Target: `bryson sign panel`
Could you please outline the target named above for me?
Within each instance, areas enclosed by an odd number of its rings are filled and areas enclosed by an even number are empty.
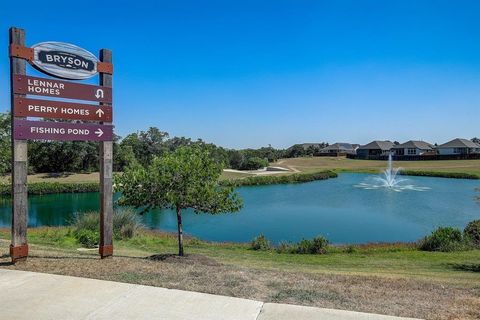
[[[61,98],[84,100],[111,103],[112,101],[112,88],[108,87],[74,83],[72,82],[34,77],[15,74],[13,77],[13,92],[19,94],[26,94],[44,96],[51,96]]]
[[[59,122],[31,121],[27,120],[15,120],[14,125],[14,139],[21,140],[49,140],[72,141],[111,141],[113,137],[113,128],[111,125],[89,124],[83,124]]]
[[[14,116],[21,117],[38,117],[56,119],[64,119],[88,121],[93,121],[112,122],[112,106],[106,105],[93,105],[59,101],[34,99],[19,97],[14,97]]]
[[[57,42],[43,42],[32,46],[33,58],[32,62],[33,66],[41,71],[56,77],[79,80],[89,78],[97,74],[97,70],[98,60],[95,55],[84,49],[72,44]]]

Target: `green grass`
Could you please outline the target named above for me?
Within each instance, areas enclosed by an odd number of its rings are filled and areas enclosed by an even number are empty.
[[[280,160],[272,165],[276,165],[293,169],[303,172],[312,172],[322,170],[332,170],[336,172],[351,172],[374,173],[378,173],[386,167],[386,161],[348,159],[344,157],[304,157],[300,158],[293,158]],[[444,173],[453,173],[474,175],[480,178],[480,160],[440,160],[436,161],[394,161],[395,167],[400,167],[408,171],[416,171]]]
[[[327,254],[319,255],[278,254],[274,250],[266,251],[256,251],[249,249],[249,244],[229,243],[213,243],[202,241],[192,238],[187,238],[185,242],[185,249],[187,253],[201,254],[225,264],[261,269],[314,273],[321,273],[355,275],[367,275],[394,278],[409,278],[443,282],[467,286],[476,286],[480,288],[480,273],[475,271],[480,261],[480,250],[472,250],[456,252],[426,252],[417,250],[412,244],[385,244],[356,246],[352,253],[347,253],[346,247],[336,247],[330,248]],[[176,253],[177,249],[176,235],[168,234],[145,230],[132,239],[116,241],[115,246],[116,254],[135,257],[142,257],[160,253]],[[29,244],[45,247],[53,247],[71,251],[79,247],[75,240],[71,228],[38,228],[29,230]],[[0,239],[9,239],[9,231],[5,229],[0,229]]]

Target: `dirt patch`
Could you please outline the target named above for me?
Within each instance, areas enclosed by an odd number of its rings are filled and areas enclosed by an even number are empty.
[[[27,262],[9,265],[9,258],[6,252],[0,252],[0,267],[8,269],[24,270],[132,283],[246,298],[269,302],[285,303],[368,312],[400,316],[433,319],[480,319],[480,283],[474,290],[455,286],[415,280],[390,279],[382,277],[338,275],[333,274],[292,272],[241,267],[219,263],[213,259],[196,253],[182,258],[169,254],[146,257],[133,257],[117,255],[113,258],[100,260],[95,253],[47,249],[31,246],[31,255]]]
[[[206,256],[198,254],[187,254],[183,256],[179,256],[175,254],[156,254],[158,255],[153,255],[146,258],[146,259],[154,261],[161,261],[166,263],[187,264],[193,264],[191,263],[198,264],[208,266],[220,266],[221,264],[215,260]]]

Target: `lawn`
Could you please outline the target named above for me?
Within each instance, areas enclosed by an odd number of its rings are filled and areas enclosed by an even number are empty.
[[[3,253],[0,263],[0,267],[88,277],[226,295],[275,302],[289,303],[433,319],[450,319],[455,318],[476,319],[480,318],[480,250],[447,253],[418,251],[410,244],[367,245],[358,247],[348,252],[339,248],[334,248],[324,255],[279,254],[274,251],[263,252],[250,250],[248,244],[210,243],[191,238],[186,239],[186,259],[167,254],[176,252],[177,247],[175,235],[146,230],[131,240],[115,241],[115,255],[113,259],[99,260],[96,250],[78,251],[79,246],[66,228],[37,228],[29,230],[31,256],[27,262],[13,266],[8,264],[9,230],[0,229],[0,243]],[[146,258],[161,254],[156,259]]]
[[[284,167],[303,172],[312,172],[322,170],[333,170],[339,172],[360,172],[377,173],[386,168],[386,161],[348,159],[344,157],[304,157],[300,158],[296,158],[282,159],[273,164]],[[393,166],[403,168],[408,170],[463,173],[474,174],[480,177],[480,160],[439,160],[437,161],[395,161]]]

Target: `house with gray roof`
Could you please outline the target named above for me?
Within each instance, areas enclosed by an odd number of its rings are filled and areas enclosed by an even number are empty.
[[[361,157],[378,156],[382,156],[387,155],[389,154],[391,149],[394,145],[394,143],[390,141],[386,140],[387,141],[380,141],[376,140],[369,143],[365,145],[360,146],[357,150],[357,155]]]
[[[391,150],[393,153],[393,155],[400,156],[414,156],[432,154],[436,153],[434,145],[424,141],[412,140],[407,141],[407,142],[393,146]]]
[[[480,145],[467,139],[457,138],[436,147],[437,150],[440,155],[459,155],[472,154],[476,154],[480,153]]]
[[[338,142],[321,149],[319,153],[326,154],[330,154],[334,155],[341,154],[356,154],[356,150],[357,150],[359,146],[358,144],[342,143]]]

